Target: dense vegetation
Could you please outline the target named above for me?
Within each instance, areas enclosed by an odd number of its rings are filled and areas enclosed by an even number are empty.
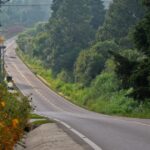
[[[8,3],[1,7],[0,18],[0,22],[2,25],[3,26],[8,27],[16,25],[26,26],[30,26],[34,24],[39,21],[47,21],[50,15],[50,10],[51,0],[42,0],[44,1],[36,0],[10,0]],[[42,5],[43,4],[47,4],[47,7],[46,5]],[[42,4],[41,5],[37,5],[40,4]]]
[[[22,137],[24,133],[24,128],[27,126],[28,122],[29,115],[31,108],[28,101],[26,97],[23,97],[19,95],[13,95],[7,92],[7,91],[1,84],[0,86],[0,149],[3,150],[13,150],[14,146]]]
[[[40,68],[41,72],[36,70],[39,74],[44,76],[48,81],[52,83],[52,87],[63,93],[77,103],[83,106],[99,112],[113,114],[126,114],[134,116],[134,114],[149,114],[150,100],[150,61],[149,56],[150,46],[150,14],[149,4],[148,0],[113,0],[108,10],[105,9],[101,0],[82,0],[78,1],[70,0],[53,0],[52,7],[52,15],[50,18],[48,23],[44,24],[43,23],[39,24],[34,28],[30,29],[19,35],[17,42],[20,48],[26,56],[29,64],[34,68],[35,63],[39,67],[43,66],[44,71]],[[40,64],[36,62],[40,59]]]

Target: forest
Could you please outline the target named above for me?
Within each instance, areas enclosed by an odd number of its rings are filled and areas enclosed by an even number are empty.
[[[80,106],[102,113],[141,117],[150,117],[149,107],[150,109],[150,4],[149,0],[113,0],[108,7],[104,6],[103,1],[99,0],[52,0],[51,13],[45,16],[40,10],[38,14],[43,18],[39,21],[43,21],[44,17],[50,16],[48,22],[39,23],[19,35],[17,41],[19,48],[19,52],[22,57],[31,67],[37,73],[46,78],[48,82],[50,82],[55,90],[62,93],[69,99]],[[27,26],[30,21],[35,21],[22,18]],[[37,13],[33,9],[31,13]]]
[[[44,1],[36,0],[9,0],[8,2],[2,5],[2,7],[0,7],[0,25],[2,34],[6,36],[6,38],[8,38],[15,35],[19,32],[23,31],[24,29],[24,28],[33,26],[35,24],[40,21],[43,22],[47,21],[48,19],[51,15],[51,11],[50,7],[52,2],[51,0],[42,0]]]

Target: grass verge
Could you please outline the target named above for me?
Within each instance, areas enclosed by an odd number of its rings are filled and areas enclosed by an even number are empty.
[[[145,103],[138,103],[131,98],[130,98],[126,96],[130,91],[132,89],[126,90],[118,90],[117,84],[118,85],[116,77],[112,74],[108,73],[103,73],[97,77],[90,87],[83,87],[81,84],[77,83],[67,83],[63,81],[58,78],[54,78],[51,71],[46,69],[42,66],[42,62],[35,58],[31,58],[20,51],[16,51],[20,57],[29,68],[36,74],[43,78],[44,80],[50,88],[54,90],[58,93],[63,96],[67,99],[80,106],[90,110],[105,114],[112,115],[124,116],[128,117],[141,118],[150,118],[150,104],[149,100]]]

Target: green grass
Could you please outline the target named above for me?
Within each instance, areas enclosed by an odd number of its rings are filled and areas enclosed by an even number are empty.
[[[43,124],[52,123],[53,123],[55,122],[51,120],[46,117],[41,116],[37,114],[33,114],[31,113],[29,117],[31,118],[29,119],[33,119],[36,120],[32,122],[31,125],[34,126],[34,125],[39,126]]]
[[[55,123],[53,121],[49,120],[38,120],[33,122],[32,121],[32,125],[40,126],[41,125],[49,123]]]
[[[30,116],[30,119],[43,119],[47,118],[36,114],[30,114],[29,118]]]
[[[93,82],[90,87],[83,88],[82,84],[76,83],[68,83],[64,82],[57,78],[54,78],[52,74],[51,70],[47,70],[43,67],[41,62],[35,58],[32,59],[28,56],[19,51],[18,52],[18,53],[21,58],[26,64],[34,73],[39,75],[46,80],[51,89],[55,90],[58,93],[63,96],[67,99],[76,104],[87,109],[101,113],[111,115],[123,116],[139,118],[150,118],[150,104],[148,103],[139,104],[134,100],[133,99],[126,96],[132,89],[126,90],[119,90],[118,88],[119,82],[114,74],[105,72],[98,76]]]

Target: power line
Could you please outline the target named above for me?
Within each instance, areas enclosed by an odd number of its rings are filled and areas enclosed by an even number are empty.
[[[49,3],[47,4],[6,4],[1,6],[6,7],[21,7],[19,6],[24,7],[30,7],[43,6],[48,6],[48,7],[52,5]]]

